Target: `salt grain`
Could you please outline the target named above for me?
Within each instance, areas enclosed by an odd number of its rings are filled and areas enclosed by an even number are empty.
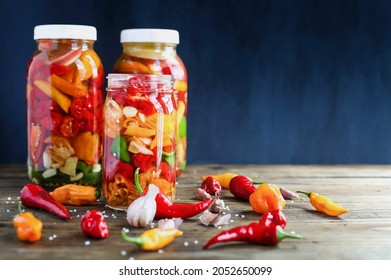
[[[236,217],[240,216],[238,215],[240,214],[235,214]]]
[[[48,239],[51,241],[53,240],[53,237],[51,236],[50,235]]]
[[[186,240],[184,243],[184,247],[185,245],[186,247],[190,245],[189,244]]]
[[[11,201],[12,204],[16,203],[14,202],[16,201]]]
[[[125,250],[123,250],[119,253],[123,256],[125,256],[127,254]]]
[[[194,244],[198,244],[198,240],[194,240]]]
[[[245,218],[245,215],[241,215],[241,218]]]
[[[88,246],[92,243],[88,240],[87,241],[86,240],[84,244],[86,245],[84,246]]]
[[[6,212],[10,212],[9,208],[8,210],[7,208]]]
[[[231,223],[235,221],[231,219],[230,221]]]
[[[134,260],[135,258],[134,257],[130,257],[129,260]]]
[[[158,252],[160,254],[164,253],[164,250],[163,249],[159,249]]]
[[[11,197],[8,197],[8,200],[11,200]]]

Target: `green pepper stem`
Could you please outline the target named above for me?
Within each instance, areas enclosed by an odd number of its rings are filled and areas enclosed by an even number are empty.
[[[297,191],[295,192],[300,193],[307,195],[309,198],[311,194],[311,192]]]
[[[278,225],[276,229],[277,233],[277,239],[279,242],[286,238],[302,239],[302,236],[298,234],[289,233],[285,231],[279,226]]]
[[[256,182],[252,181],[252,185],[253,183],[255,185],[256,183],[256,185],[265,183],[263,182]]]
[[[97,187],[95,191],[95,196],[97,200],[100,199],[101,195],[101,192]]]
[[[22,205],[22,201],[19,201],[18,205],[18,209],[21,214],[23,212]]]
[[[137,244],[139,246],[143,246],[144,242],[143,238],[141,237],[129,237],[126,233],[125,231],[121,231],[121,235],[122,237],[125,241]]]
[[[137,168],[135,171],[134,175],[135,181],[135,185],[136,189],[139,194],[140,195],[141,195],[143,191],[142,191],[139,180],[139,172],[140,168]]]

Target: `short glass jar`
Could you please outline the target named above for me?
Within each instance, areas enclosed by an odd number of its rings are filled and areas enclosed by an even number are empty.
[[[103,194],[106,201],[109,206],[125,207],[141,195],[136,188],[136,180],[143,191],[150,183],[156,185],[171,201],[175,196],[176,170],[175,148],[176,144],[176,115],[177,111],[172,79],[171,75],[109,74],[106,100],[104,104],[104,151],[103,174]]]

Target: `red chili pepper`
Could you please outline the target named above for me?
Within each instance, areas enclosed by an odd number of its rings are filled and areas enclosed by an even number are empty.
[[[28,207],[39,208],[43,209],[61,218],[71,220],[72,218],[69,213],[66,207],[57,201],[45,190],[41,186],[34,184],[26,184],[21,191],[20,199],[23,205]]]
[[[274,211],[267,212],[262,215],[259,221],[259,224],[266,226],[269,226],[273,224],[280,226],[282,227],[280,228],[285,228],[287,221],[285,216],[281,210],[272,210]]]
[[[213,196],[214,195],[219,195],[221,192],[222,188],[219,182],[212,177],[210,176],[209,176],[202,182],[201,187],[201,189],[203,189],[209,194]]]
[[[248,201],[250,196],[256,189],[256,188],[253,183],[248,177],[240,175],[236,175],[238,176],[235,176],[230,180],[229,187],[230,192],[237,198]]]
[[[174,218],[178,218],[187,219],[199,214],[208,209],[212,202],[213,202],[212,197],[198,203],[192,204],[186,204],[172,203],[163,193],[159,192],[155,198],[156,204],[156,208],[155,219],[163,219],[167,218],[169,219]],[[146,188],[143,193],[139,183],[139,179],[138,174],[141,169],[137,168],[134,175],[134,180],[137,191],[143,196],[148,192]]]
[[[96,210],[91,210],[87,212],[86,212],[81,219],[80,225],[83,233],[86,237],[90,237],[94,238],[103,239],[109,236],[109,232],[108,227],[103,215],[100,211]]]
[[[185,204],[173,203],[162,193],[160,193],[156,196],[155,200],[157,204],[156,214],[155,215],[155,219],[176,218],[180,218],[185,219],[190,218],[201,213],[207,209],[208,209],[212,202],[212,198],[208,198],[208,199],[195,204]]]
[[[140,153],[135,154],[133,153],[131,154],[133,166],[136,168],[140,168],[141,173],[142,172],[145,172],[151,168],[154,163],[155,165],[156,161],[156,155],[155,157],[156,152],[156,148],[153,149],[154,155],[147,155]]]
[[[206,249],[213,245],[217,243],[240,241],[249,243],[254,244],[275,246],[281,241],[286,238],[295,238],[299,239],[302,238],[300,235],[289,233],[283,230],[281,226],[274,224],[270,224],[269,226],[254,222],[244,226],[239,226],[226,231],[221,232],[213,237],[205,244],[203,248]]]

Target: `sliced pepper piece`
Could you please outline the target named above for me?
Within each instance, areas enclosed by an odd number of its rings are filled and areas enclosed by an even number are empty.
[[[115,156],[125,162],[130,163],[130,154],[128,150],[128,147],[126,139],[123,136],[119,135],[113,140],[113,141],[111,145],[110,150]]]
[[[84,97],[87,95],[87,91],[85,87],[75,85],[60,77],[52,73],[51,78],[51,82],[53,86],[65,93],[72,96],[72,97],[79,98]]]
[[[84,161],[89,165],[91,166],[99,162],[99,136],[97,133],[93,134],[89,131],[87,131],[75,137],[72,141],[72,145],[75,151],[75,156]]]
[[[71,104],[71,100],[65,95],[56,88],[49,83],[45,81],[41,80],[38,80],[34,82],[34,86],[35,85],[47,95],[51,98],[67,113]]]

